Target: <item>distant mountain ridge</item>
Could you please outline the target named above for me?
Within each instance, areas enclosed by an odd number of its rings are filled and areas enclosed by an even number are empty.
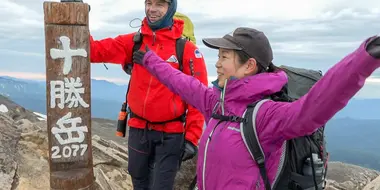
[[[22,106],[34,111],[41,113],[46,114],[46,81],[40,81],[28,80],[2,76],[0,79],[0,94],[11,99]],[[92,79],[91,82],[92,111],[92,115],[95,117],[111,119],[116,119],[122,104],[125,99],[126,91],[128,87],[127,85],[118,85],[114,83],[103,80],[98,80]]]
[[[380,116],[377,120],[344,118],[334,119],[330,120],[326,125],[325,132],[327,143],[327,148],[331,155],[330,159],[334,161],[339,161],[353,164],[358,165],[364,167],[368,167],[380,171],[380,140],[379,136],[380,132]]]
[[[6,91],[10,92],[23,93],[27,92],[28,93],[36,93],[37,96],[41,94],[46,95],[46,81],[42,81],[30,80],[16,78],[5,76],[0,76],[0,89]],[[101,80],[91,79],[91,92],[92,92],[91,96],[94,98],[98,98],[108,100],[123,99],[128,86],[126,85],[119,85],[105,80]],[[33,88],[35,88],[35,92],[32,92]]]

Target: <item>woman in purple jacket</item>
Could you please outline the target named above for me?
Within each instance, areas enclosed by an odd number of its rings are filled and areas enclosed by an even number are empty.
[[[219,122],[211,117],[213,112],[223,113],[228,116],[235,115],[242,116],[247,105],[279,91],[288,82],[285,72],[276,69],[272,62],[273,56],[270,44],[263,32],[249,28],[237,28],[232,35],[226,35],[222,38],[203,39],[204,44],[210,48],[219,49],[218,60],[216,64],[218,79],[213,82],[214,87],[210,88],[204,85],[195,78],[187,75],[169,65],[152,51],[134,53],[134,62],[141,64],[160,81],[172,91],[178,94],[188,103],[202,112],[208,124],[199,144],[199,154],[197,166],[197,180],[198,188],[202,190],[218,190],[223,189],[232,190],[255,189],[264,189],[265,186],[260,176],[259,169],[247,149],[241,137],[239,123],[233,122]],[[305,96],[294,102],[283,102],[267,101],[261,105],[256,117],[256,130],[266,158],[266,168],[270,183],[274,181],[282,150],[281,145],[286,140],[310,134],[322,126],[347,104],[350,99],[363,87],[365,81],[380,65],[380,37],[374,36],[364,41],[358,49],[348,55],[328,71]],[[200,56],[199,52],[195,52]]]

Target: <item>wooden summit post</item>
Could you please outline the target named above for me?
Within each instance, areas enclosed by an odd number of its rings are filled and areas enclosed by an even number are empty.
[[[92,150],[91,135],[91,126],[90,65],[88,16],[89,10],[89,5],[81,2],[69,2],[62,0],[59,2],[44,2],[46,63],[47,115],[48,138],[49,144],[50,188],[56,190],[77,190],[94,189],[94,180]]]

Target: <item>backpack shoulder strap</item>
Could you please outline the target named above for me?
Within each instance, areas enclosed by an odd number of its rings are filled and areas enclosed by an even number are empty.
[[[185,46],[188,40],[185,38],[181,37],[176,40],[176,52],[177,58],[179,62],[179,70],[182,71],[183,71],[183,57]]]
[[[183,56],[186,43],[188,40],[185,38],[181,37],[176,40],[176,53],[179,63],[179,70],[183,71]],[[134,46],[133,44],[132,54],[140,49],[142,44],[143,39],[141,38],[143,37],[140,32],[136,32],[133,38]],[[133,66],[133,62],[129,64],[125,64],[124,69],[124,70],[127,74],[131,75],[131,71]]]
[[[134,46],[133,45],[132,56],[134,52],[139,50],[142,44],[143,40],[143,36],[140,32],[136,32],[133,38]]]
[[[263,99],[247,106],[247,108],[246,112],[244,116],[245,120],[245,122],[241,123],[241,134],[244,142],[249,152],[258,165],[260,170],[260,173],[264,181],[266,190],[270,190],[271,189],[271,185],[270,185],[265,166],[265,156],[263,152],[263,150],[258,140],[258,138],[256,128],[256,116],[261,105],[265,102],[269,100],[270,99]]]
[[[136,32],[133,37],[133,41],[134,43],[132,51],[132,56],[134,52],[139,50],[142,44],[142,36],[140,32]],[[128,88],[126,94],[126,98],[125,96],[126,100],[130,89],[131,77],[133,65],[133,61],[130,63],[128,63],[124,64],[123,70],[128,74],[130,75],[130,78],[128,84]]]
[[[132,54],[133,56],[133,53],[139,50],[142,44],[143,39],[142,38],[143,36],[139,31],[135,33],[133,37],[133,43]],[[133,66],[133,60],[132,62],[124,64],[123,70],[129,75],[131,75],[132,70]]]

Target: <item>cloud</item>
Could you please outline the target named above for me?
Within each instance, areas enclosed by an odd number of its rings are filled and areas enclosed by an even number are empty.
[[[243,16],[250,18],[266,18],[279,20],[294,19],[312,18],[322,9],[329,4],[332,4],[328,1],[324,1],[310,0],[311,1],[295,0],[282,1],[274,0],[261,1],[259,0],[236,0],[232,3],[236,5],[231,7],[232,2],[228,0],[208,0],[201,3],[195,0],[181,1],[179,6],[183,7],[184,13],[187,9],[186,13],[196,13],[203,12],[202,10],[206,9],[205,14],[212,18],[221,18],[227,16]]]
[[[345,41],[341,42],[337,41],[328,42],[314,41],[300,41],[294,40],[296,41],[286,42],[278,42],[272,43],[273,49],[273,51],[277,54],[291,54],[295,55],[312,57],[315,56],[333,56],[337,54],[340,50],[345,49],[352,49],[359,46],[362,42],[363,41]]]
[[[118,78],[102,77],[93,77],[93,79],[102,80],[104,80],[118,84],[128,84],[129,82],[129,77],[127,78]],[[210,83],[217,79],[217,76],[208,76],[208,84],[209,86],[213,85]],[[1,72],[0,75],[1,77]]]
[[[38,33],[37,29],[43,29],[43,17],[42,12],[37,9],[35,9],[38,4],[35,0],[32,1],[22,0],[15,1],[11,0],[2,0],[0,7],[0,38],[6,38],[14,40],[27,39],[38,37],[39,31]],[[42,0],[38,0],[36,1],[43,2]],[[43,5],[39,4],[41,6]]]
[[[374,24],[380,15],[379,6],[375,1],[370,0],[360,3],[354,1],[328,0],[312,0],[308,1],[296,0],[283,1],[273,0],[264,1],[254,0],[235,0],[234,3],[240,5],[255,5],[253,6],[244,6],[231,10],[230,1],[222,0],[206,0],[201,2],[193,0],[179,1],[179,11],[186,13],[191,17],[195,25],[198,44],[201,44],[201,38],[213,36],[221,36],[239,26],[248,26],[260,29],[265,32],[271,41],[275,53],[282,54],[306,55],[314,56],[318,54],[326,55],[333,54],[340,50],[347,50],[355,46],[357,42],[380,31],[380,26]],[[101,1],[89,0],[84,2],[91,4],[90,19],[90,31],[97,39],[135,31],[138,29],[130,27],[130,22],[135,18],[143,19],[144,15],[144,4],[125,0],[106,0]],[[36,38],[43,40],[43,0],[37,0],[32,1],[26,0],[14,1],[6,0],[3,5],[5,12],[1,13],[11,19],[6,22],[0,22],[0,35],[15,39]],[[201,7],[214,7],[205,12]],[[29,30],[23,30],[26,26]],[[132,24],[137,25],[138,21]]]
[[[44,80],[46,79],[46,75],[42,73],[38,73],[22,72],[5,71],[0,71],[0,76],[7,76],[17,78],[23,79],[38,80]]]
[[[363,87],[355,96],[359,98],[360,98],[379,99],[380,95],[380,77],[371,77],[367,79],[364,86]]]
[[[0,69],[0,76],[5,76],[23,79],[36,80],[46,80],[46,74],[44,73],[40,73],[22,72],[2,71]],[[129,82],[129,75],[128,77],[120,78],[112,77],[96,76],[92,76],[92,79],[99,80],[103,80],[111,82],[118,84],[128,84]],[[208,76],[209,84],[210,85],[217,77],[215,76]]]
[[[366,79],[366,83],[368,83],[380,85],[380,77],[368,77],[370,78]]]
[[[118,84],[128,84],[129,82],[129,77],[127,78],[119,78],[103,77],[92,77],[92,79],[101,80],[103,80],[111,82]]]
[[[40,73],[22,72],[18,72],[4,71],[0,71],[0,76],[5,76],[17,78],[21,79],[36,80],[40,81],[42,80],[46,80],[46,74],[44,73]],[[96,77],[92,77],[92,79],[99,80],[104,80],[118,84],[128,84],[129,80],[129,76],[128,78],[120,78],[104,77],[100,77],[94,76]]]
[[[233,0],[233,7],[230,0],[185,0],[178,3],[178,11],[187,14],[193,20],[197,44],[205,57],[210,80],[212,82],[216,75],[214,67],[217,57],[217,51],[205,47],[200,39],[208,37],[220,37],[233,31],[236,27],[243,26],[252,27],[261,30],[268,36],[273,48],[275,64],[309,68],[325,71],[346,55],[354,50],[367,38],[380,32],[380,25],[377,24],[380,17],[380,5],[377,0],[356,1],[352,0],[289,0],[285,1],[277,0]],[[43,8],[44,0],[2,0],[0,7],[0,53],[2,57],[1,69],[17,72],[35,71],[39,73],[45,73],[44,21]],[[90,18],[90,31],[96,40],[136,31],[139,29],[130,26],[130,22],[135,18],[142,19],[144,15],[144,1],[124,0],[84,0],[91,5]],[[92,64],[92,77],[106,78],[119,83],[125,83],[128,79],[118,65],[106,65],[110,68],[106,71],[103,65]],[[366,84],[371,85],[378,79],[369,78]],[[380,71],[376,71],[371,77],[380,77]],[[134,21],[132,25],[137,27],[140,21]],[[16,66],[16,64],[24,64],[23,67]]]
[[[43,53],[37,52],[39,53],[35,52],[27,52],[14,50],[8,49],[0,49],[0,54],[9,54],[7,55],[11,54],[14,55],[29,56],[42,57],[46,57],[45,56]]]

